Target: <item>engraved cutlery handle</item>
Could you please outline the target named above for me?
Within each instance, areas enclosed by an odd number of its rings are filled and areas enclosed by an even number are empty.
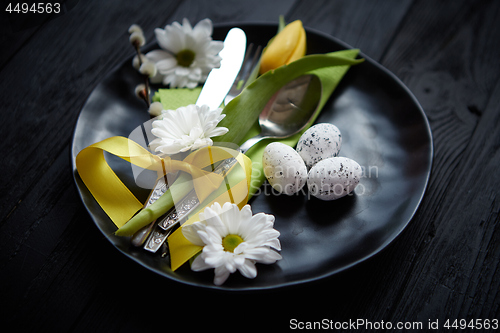
[[[162,245],[172,230],[174,226],[181,222],[185,218],[188,216],[191,211],[197,207],[200,203],[196,195],[196,193],[193,189],[174,207],[168,211],[166,215],[157,221],[155,228],[148,238],[143,248],[151,252],[156,252]],[[229,171],[237,162],[236,158],[230,158],[223,161],[212,171],[217,174],[222,175]],[[153,194],[150,199],[152,201]]]
[[[160,198],[168,189],[168,185],[166,182],[166,177],[162,177],[158,179],[153,190],[151,192],[143,208],[145,208],[149,206]],[[149,236],[154,226],[154,221],[148,225],[140,229],[132,236],[131,241],[132,245],[139,247],[143,245],[146,240]]]

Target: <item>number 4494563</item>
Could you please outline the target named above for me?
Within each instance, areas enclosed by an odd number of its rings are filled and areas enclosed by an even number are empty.
[[[9,13],[35,13],[40,14],[47,13],[47,14],[56,13],[54,14],[60,13],[61,9],[60,3],[46,3],[40,2],[42,3],[9,3],[6,8],[5,11]]]
[[[499,319],[473,319],[469,320],[463,319],[458,320],[458,319],[453,320],[447,319],[443,326],[447,329],[465,329],[470,328],[468,329],[491,330],[489,329],[497,330],[499,327]]]

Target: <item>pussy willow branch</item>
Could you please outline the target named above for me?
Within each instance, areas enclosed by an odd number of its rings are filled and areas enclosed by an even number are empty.
[[[147,75],[142,75],[144,76],[145,86],[145,94],[144,99],[148,108],[149,108],[151,103],[150,100],[149,84],[149,80]],[[143,65],[142,60],[141,56],[142,56],[139,45],[137,44],[134,45],[135,48],[139,63],[139,68]]]

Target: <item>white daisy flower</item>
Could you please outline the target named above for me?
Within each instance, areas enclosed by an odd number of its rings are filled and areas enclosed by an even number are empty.
[[[214,284],[219,285],[223,284],[230,274],[238,270],[244,276],[248,278],[255,278],[257,274],[255,263],[271,264],[283,258],[276,250],[282,250],[278,238],[280,234],[277,230],[273,229],[274,221],[274,216],[262,213],[252,215],[251,206],[246,204],[240,211],[237,205],[228,202],[221,207],[218,203],[206,208],[200,215],[200,221],[182,227],[183,234],[190,242],[203,247],[202,251],[194,260],[191,266],[192,270],[199,271],[215,268]]]
[[[164,50],[153,50],[145,55],[151,61],[155,62],[158,70],[157,74],[152,80],[153,84],[163,82],[163,84],[181,88],[185,87],[192,88],[205,81],[210,71],[214,68],[220,67],[221,58],[218,54],[223,48],[223,41],[213,41],[211,36],[213,29],[211,19],[204,19],[192,27],[186,17],[181,25],[177,22],[166,26],[165,29],[155,29],[155,33],[158,44]]]
[[[161,111],[161,119],[153,120],[151,133],[157,137],[157,138],[150,142],[150,148],[154,151],[166,154],[174,154],[211,146],[214,142],[209,138],[222,135],[228,132],[228,129],[224,127],[217,127],[217,125],[225,116],[222,112],[222,107],[212,111],[207,105],[199,106],[193,104],[185,107],[181,107],[176,110],[165,110]]]

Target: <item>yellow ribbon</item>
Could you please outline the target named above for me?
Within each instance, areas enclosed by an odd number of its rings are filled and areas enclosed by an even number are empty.
[[[247,203],[249,194],[250,184],[252,169],[252,162],[248,157],[240,153],[236,158],[239,164],[243,167],[239,175],[230,178],[232,183],[228,184],[229,190],[221,194],[214,199],[207,203],[203,203],[203,207],[207,207],[212,205],[217,202],[222,206],[226,202],[236,203],[240,209]],[[182,233],[182,229],[178,227],[168,238],[168,242],[170,253],[171,270],[175,271],[192,257],[202,250],[202,247],[194,244],[187,240]],[[199,215],[203,210],[202,209],[191,216],[183,225],[187,225],[200,220]]]
[[[209,147],[200,149],[190,154],[182,161],[178,161],[167,158],[162,158],[151,153],[135,142],[124,137],[115,136],[96,143],[82,150],[76,157],[76,164],[78,172],[82,180],[101,207],[115,224],[119,228],[125,224],[143,205],[122,182],[107,163],[104,156],[104,151],[108,152],[144,169],[155,170],[161,176],[169,172],[182,171],[191,174],[195,190],[202,207],[210,206],[216,202],[222,205],[226,202],[236,203],[241,208],[248,202],[252,168],[252,162],[248,157],[228,148],[216,147]],[[201,247],[190,243],[183,235],[180,227],[168,239],[170,250],[172,270],[175,270],[200,251]],[[230,179],[202,169],[210,165],[234,156],[240,166],[240,173]],[[219,188],[223,181],[225,181],[227,190],[213,199],[209,196]],[[190,224],[199,220],[199,214],[203,208],[190,216],[185,223]],[[208,203],[202,202],[208,198]]]
[[[119,157],[142,168],[156,171],[160,177],[170,172],[181,171],[189,173],[193,179],[193,185],[200,202],[206,199],[212,192],[218,188],[224,179],[222,176],[201,169],[211,164],[235,156],[223,149],[203,148],[189,155],[182,161],[173,160],[169,158],[162,158],[151,153],[135,142],[124,137],[115,136],[96,143],[82,150],[76,157],[76,164],[79,175],[98,203],[118,228],[123,226],[143,205],[123,183],[106,162],[104,155],[104,151]]]

